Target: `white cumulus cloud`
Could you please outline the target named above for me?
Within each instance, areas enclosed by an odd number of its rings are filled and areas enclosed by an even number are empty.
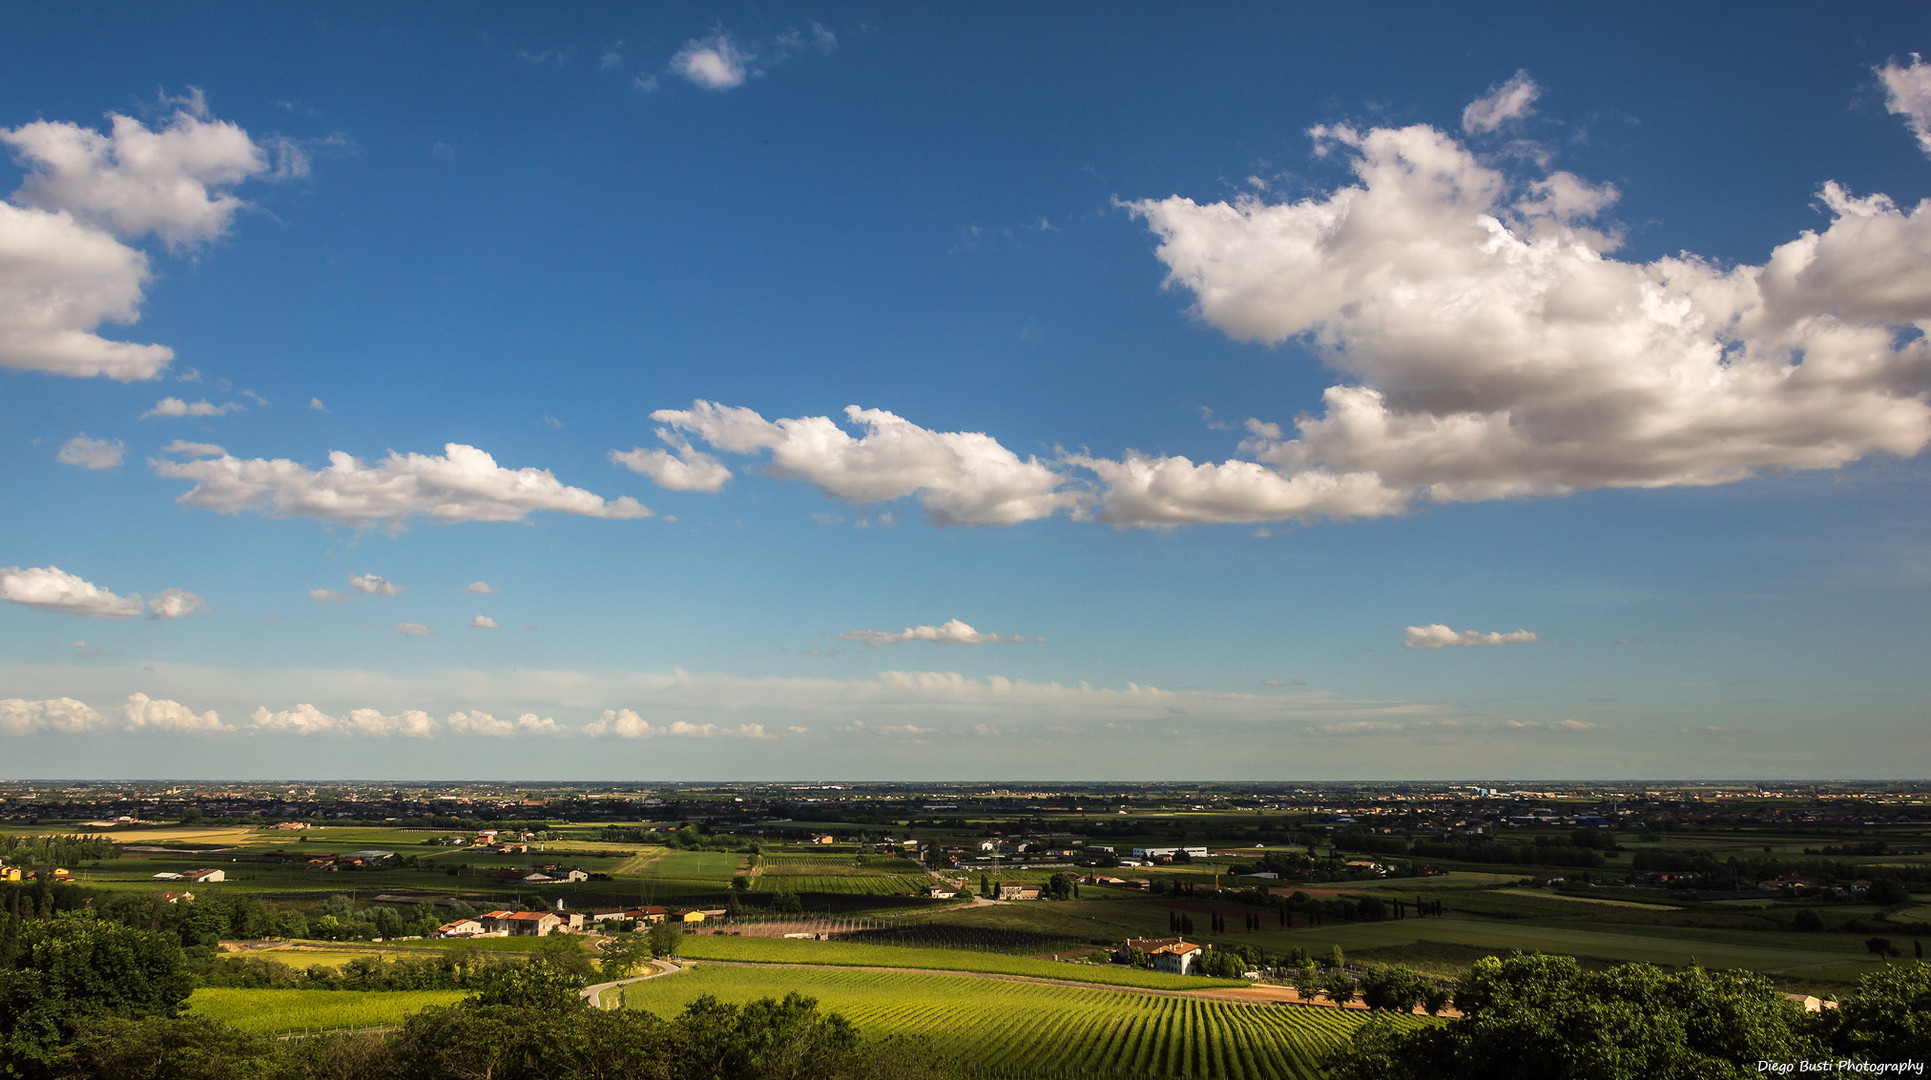
[[[47,611],[107,619],[127,619],[139,616],[146,606],[140,594],[122,597],[53,566],[38,568],[8,567],[0,570],[0,598],[8,602]]]
[[[652,419],[701,439],[716,449],[735,454],[771,452],[770,471],[776,476],[813,482],[826,496],[858,503],[875,503],[916,496],[928,520],[938,525],[1016,524],[1078,505],[1080,494],[1063,488],[1067,478],[1034,458],[1021,459],[985,433],[930,431],[887,411],[847,406],[846,420],[865,433],[855,438],[827,416],[766,420],[753,410],[699,400],[688,410],[665,409],[653,412]]]
[[[753,58],[738,46],[728,33],[720,30],[709,36],[688,41],[670,61],[668,70],[707,90],[720,91],[731,89],[743,84],[749,72],[749,65]]]
[[[18,698],[0,699],[0,736],[22,736],[46,733],[59,734],[89,734],[101,730],[104,720],[98,712],[81,701],[68,697],[29,701]]]
[[[1518,70],[1511,78],[1490,88],[1486,94],[1468,105],[1462,115],[1462,128],[1470,134],[1483,134],[1495,131],[1508,122],[1526,117],[1533,112],[1533,103],[1541,95],[1541,88],[1525,70]]]
[[[830,30],[813,20],[802,27],[792,27],[777,35],[753,41],[740,40],[720,27],[705,37],[690,39],[672,58],[666,70],[708,90],[725,91],[742,85],[747,79],[764,75],[767,70],[807,51],[829,54],[837,50],[837,36]],[[638,90],[648,92],[656,89],[656,77],[640,77],[633,84]]]
[[[437,523],[477,521],[515,522],[538,510],[620,520],[648,517],[653,512],[629,496],[606,500],[586,490],[561,484],[547,469],[499,467],[488,452],[451,442],[442,456],[392,452],[382,462],[370,466],[342,451],[331,452],[329,466],[318,471],[286,459],[242,459],[226,453],[183,461],[161,459],[150,461],[158,476],[192,481],[194,486],[177,499],[182,503],[229,514],[248,510],[280,517],[308,517],[339,524],[399,529],[411,519],[423,516]]]
[[[1931,156],[1931,64],[1926,64],[1918,54],[1912,53],[1909,65],[1901,65],[1893,61],[1876,70],[1886,89],[1888,111],[1905,118],[1924,152]]]
[[[858,642],[871,646],[878,646],[917,641],[928,641],[943,644],[1018,643],[1043,641],[1043,638],[980,632],[957,618],[938,626],[924,625],[909,627],[897,632],[870,630],[856,630],[840,633],[839,639]]]
[[[465,591],[473,594],[494,595],[498,590],[485,581],[480,580],[471,583],[465,587]]]
[[[472,710],[450,713],[445,722],[447,729],[454,734],[504,738],[519,735],[540,735],[557,736],[565,733],[554,718],[539,716],[533,713],[523,713],[514,720],[499,720],[487,712]]]
[[[56,459],[61,463],[92,470],[100,470],[116,467],[123,463],[125,448],[123,442],[88,438],[84,432],[63,443]]]
[[[1451,646],[1471,647],[1494,646],[1537,642],[1539,638],[1535,633],[1520,629],[1510,632],[1485,632],[1470,630],[1457,631],[1438,623],[1422,627],[1410,626],[1405,629],[1404,647],[1412,649],[1438,649]]]
[[[268,169],[267,153],[234,123],[209,119],[198,101],[174,113],[166,127],[152,131],[135,118],[110,113],[110,132],[104,133],[69,122],[37,121],[0,133],[0,142],[6,143],[30,173],[11,200],[20,205],[69,214],[130,239],[153,232],[177,250],[213,240],[224,232],[243,201],[226,189]]]
[[[469,625],[473,628],[488,629],[495,629],[499,628],[498,622],[488,616],[482,615],[478,615],[474,617]]]
[[[178,252],[219,237],[243,203],[228,189],[269,169],[268,153],[235,124],[209,119],[197,94],[157,130],[133,118],[111,113],[107,133],[59,121],[38,121],[0,131],[0,138],[26,173],[23,183],[0,207],[0,366],[70,376],[105,376],[125,381],[154,378],[173,360],[173,352],[165,346],[114,341],[98,335],[101,324],[136,322],[151,272],[147,255],[127,242],[152,233]]]
[[[259,706],[251,716],[249,731],[260,734],[275,734],[429,738],[437,732],[438,725],[432,716],[420,710],[404,710],[396,714],[384,714],[373,708],[354,709],[341,716],[326,713],[310,704],[302,703],[289,710],[274,711]]]
[[[173,619],[208,610],[208,605],[203,598],[191,592],[176,588],[169,588],[152,597],[148,604],[151,619]]]
[[[372,573],[350,578],[350,584],[359,594],[378,596],[395,597],[402,589],[383,577]]]
[[[1389,489],[1378,477],[1367,473],[1336,474],[1318,469],[1286,474],[1256,462],[1236,460],[1195,464],[1184,456],[1157,457],[1130,451],[1119,460],[1069,454],[1067,463],[1095,472],[1105,489],[1095,520],[1123,526],[1162,527],[1203,523],[1254,522],[1323,517],[1334,520],[1379,516],[1399,511],[1407,501],[1406,493]]]
[[[147,694],[138,692],[129,696],[123,708],[126,730],[130,732],[156,732],[170,734],[230,734],[236,729],[221,721],[215,711],[211,710],[199,714],[177,701],[150,698]]]
[[[772,738],[761,724],[749,723],[732,726],[676,720],[666,725],[653,725],[632,709],[611,710],[606,708],[600,718],[581,727],[582,735],[593,737],[609,736],[632,739],[665,737],[682,738],[742,738],[761,739]]]
[[[630,452],[610,450],[610,460],[648,477],[659,486],[674,491],[717,492],[733,475],[718,459],[692,447],[688,441],[672,432],[659,428],[656,434],[675,449],[675,454],[668,450],[633,448]]]
[[[1503,172],[1442,131],[1420,125],[1402,128],[1315,127],[1317,149],[1346,159],[1356,181],[1298,201],[1268,202],[1253,196],[1202,205],[1180,196],[1129,204],[1158,238],[1170,285],[1193,294],[1195,315],[1239,341],[1302,344],[1340,374],[1320,414],[1298,417],[1292,433],[1255,419],[1240,449],[1249,459],[1200,466],[1182,457],[1067,458],[1103,481],[1098,519],[1135,526],[1399,513],[1417,504],[1567,493],[1578,489],[1721,484],[1771,469],[1831,469],[1873,454],[1917,455],[1931,438],[1931,346],[1913,327],[1931,317],[1931,203],[1902,209],[1881,195],[1858,197],[1829,182],[1820,191],[1829,224],[1777,247],[1763,265],[1723,266],[1688,253],[1640,263],[1616,258],[1616,229],[1594,223],[1617,193],[1561,171],[1521,180]]]
[[[399,634],[406,636],[419,636],[424,637],[435,636],[434,631],[423,624],[411,622],[398,623],[396,628]]]

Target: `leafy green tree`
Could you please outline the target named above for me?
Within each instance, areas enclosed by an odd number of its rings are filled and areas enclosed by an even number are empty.
[[[1361,1000],[1372,1011],[1412,1012],[1414,1007],[1422,1003],[1427,990],[1433,984],[1416,973],[1400,967],[1374,967],[1369,970],[1360,983]]]
[[[1422,1008],[1431,1016],[1437,1016],[1452,1003],[1452,994],[1450,990],[1430,980],[1424,988],[1421,1003]]]
[[[119,1080],[257,1080],[275,1054],[274,1041],[243,1032],[227,1024],[200,1017],[165,1018],[152,1016],[139,1019],[105,1016],[92,1018],[60,1052],[60,1075]]]
[[[577,979],[581,982],[587,982],[595,969],[593,960],[583,947],[581,938],[565,934],[553,934],[539,939],[532,951],[532,963],[543,965]]]
[[[472,979],[476,990],[467,1001],[478,1006],[504,1006],[542,1013],[571,1013],[585,1008],[587,1003],[580,994],[586,983],[585,976],[539,958],[527,962],[490,964],[479,970]]]
[[[62,1044],[100,1017],[171,1017],[178,1012],[192,988],[179,947],[169,934],[142,931],[80,914],[27,922],[18,929],[12,968],[0,970],[0,1075],[30,1077],[47,1076]]]
[[[1761,976],[1744,972],[1710,973],[1696,967],[1668,974],[1648,964],[1631,964],[1599,972],[1584,972],[1573,958],[1518,954],[1506,959],[1479,959],[1459,984],[1454,1001],[1464,1014],[1461,1020],[1405,1031],[1383,1020],[1361,1028],[1350,1047],[1327,1062],[1332,1080],[1739,1080],[1757,1075],[1757,1062],[1816,1058],[1824,1050],[1800,1010]]]
[[[1337,969],[1320,980],[1320,994],[1336,1005],[1344,1006],[1355,999],[1357,991],[1355,984],[1343,971]]]
[[[819,1013],[816,1001],[793,992],[780,1001],[766,998],[740,1006],[723,1004],[708,995],[692,1002],[672,1026],[673,1057],[685,1065],[688,1076],[737,1080],[828,1080],[843,1073],[842,1067],[857,1047],[857,1032],[841,1015]]]
[[[1318,970],[1314,962],[1310,958],[1297,966],[1290,975],[1289,981],[1303,1001],[1312,1001],[1320,985]]]
[[[653,944],[648,936],[632,933],[611,938],[600,943],[599,971],[605,979],[618,979],[626,977],[654,954]]]
[[[774,893],[771,905],[771,912],[778,914],[802,915],[803,907],[800,898],[793,892],[787,889]]]
[[[648,944],[652,954],[657,957],[669,957],[677,954],[682,934],[679,925],[667,921],[653,924],[647,935]]]
[[[466,1004],[457,1006],[428,1008],[411,1015],[390,1045],[389,1063],[394,1074],[421,1080],[492,1079],[514,1075],[514,1066],[524,1055],[522,1041],[532,1033],[532,1018],[527,1010],[511,1006]]]
[[[1241,978],[1246,970],[1246,964],[1238,952],[1228,949],[1216,948],[1206,951],[1202,958],[1201,967],[1204,974],[1214,978]]]
[[[1914,963],[1887,966],[1862,976],[1855,991],[1849,995],[1833,1010],[1825,1010],[1818,1017],[1833,1050],[1875,1062],[1894,1062],[1924,1058],[1927,1047],[1931,1047],[1931,965]]]

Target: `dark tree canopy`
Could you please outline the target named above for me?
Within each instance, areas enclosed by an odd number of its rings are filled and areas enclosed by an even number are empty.
[[[1696,967],[1670,974],[1643,963],[1586,973],[1573,958],[1517,955],[1504,960],[1480,959],[1458,986],[1455,1001],[1464,1019],[1406,1032],[1385,1021],[1368,1024],[1332,1063],[1333,1080],[1724,1080],[1755,1076],[1759,1060],[1785,1061],[1816,1057],[1824,1047],[1807,1026],[1802,1011],[1759,975],[1736,972],[1711,973]]]

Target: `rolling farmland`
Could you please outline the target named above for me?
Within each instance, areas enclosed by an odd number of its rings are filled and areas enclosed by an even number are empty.
[[[918,863],[899,858],[855,856],[841,853],[787,853],[770,856],[752,875],[752,891],[762,893],[789,892],[864,895],[907,895],[921,892],[935,882]]]
[[[1143,1075],[1316,1080],[1318,1059],[1347,1040],[1366,1019],[1362,1013],[1341,1010],[1245,1004],[1176,995],[1093,990],[935,973],[732,968],[701,965],[674,978],[653,980],[627,988],[624,1005],[669,1016],[704,994],[735,1003],[794,991],[817,1000],[822,1008],[844,1014],[868,1038],[903,1036],[924,1040],[944,1059],[980,1075]]]
[[[1002,974],[1153,989],[1178,990],[1247,985],[1243,980],[1220,980],[1150,971],[1118,965],[1064,963],[999,953],[903,946],[743,937],[699,936],[682,940],[679,951],[684,957],[753,963],[908,968]]]
[[[774,875],[767,871],[758,875],[753,882],[752,891],[762,893],[786,891],[797,893],[822,893],[883,896],[916,894],[933,884],[933,879],[926,875],[843,874],[827,875],[813,873]]]

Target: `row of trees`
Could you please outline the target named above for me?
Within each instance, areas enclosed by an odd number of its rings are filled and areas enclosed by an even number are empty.
[[[1762,976],[1742,971],[1710,972],[1694,966],[1671,974],[1644,963],[1586,972],[1573,958],[1521,954],[1505,959],[1480,959],[1457,985],[1452,1000],[1463,1016],[1445,1024],[1410,1029],[1380,1021],[1358,1030],[1351,1046],[1327,1062],[1331,1080],[1740,1080],[1759,1075],[1767,1062],[1795,1072],[1800,1062],[1902,1063],[1920,1059],[1931,1044],[1931,966],[1900,963],[1866,975],[1838,1008],[1807,1015]]]
[[[489,954],[470,943],[462,943],[436,954],[390,960],[377,956],[358,956],[337,967],[318,964],[301,969],[264,956],[240,956],[188,957],[185,967],[197,985],[259,989],[320,989],[344,991],[483,989],[506,977],[506,973],[523,961]],[[569,937],[542,938],[533,947],[545,964],[586,978],[593,968],[590,960]],[[640,948],[624,955],[628,958],[651,953],[648,935],[633,935]],[[628,946],[633,938],[613,939]]]
[[[0,883],[0,954],[6,949],[7,926],[25,918],[48,917],[60,912],[88,909],[104,919],[142,929],[172,934],[185,947],[212,947],[221,939],[299,938],[340,941],[427,935],[448,919],[474,917],[478,910],[464,903],[440,910],[428,904],[401,906],[356,903],[344,894],[333,894],[306,912],[294,906],[268,903],[253,893],[206,891],[196,901],[169,904],[152,895],[131,894],[95,896],[79,886],[38,882],[21,884]]]
[[[100,836],[76,834],[0,836],[0,863],[30,868],[51,867],[70,868],[86,862],[120,858],[120,848],[112,841]]]
[[[1841,882],[1869,878],[1875,883],[1881,879],[1893,881],[1902,891],[1908,882],[1931,882],[1931,868],[1890,865],[1878,871],[1845,860],[1816,856],[1793,857],[1768,855],[1730,856],[1720,860],[1710,852],[1665,849],[1636,849],[1632,858],[1632,868],[1635,873],[1665,872],[1692,875],[1696,880],[1684,883],[1700,888],[1729,889],[1735,883],[1751,884],[1766,879],[1788,876],[1819,878]]]

